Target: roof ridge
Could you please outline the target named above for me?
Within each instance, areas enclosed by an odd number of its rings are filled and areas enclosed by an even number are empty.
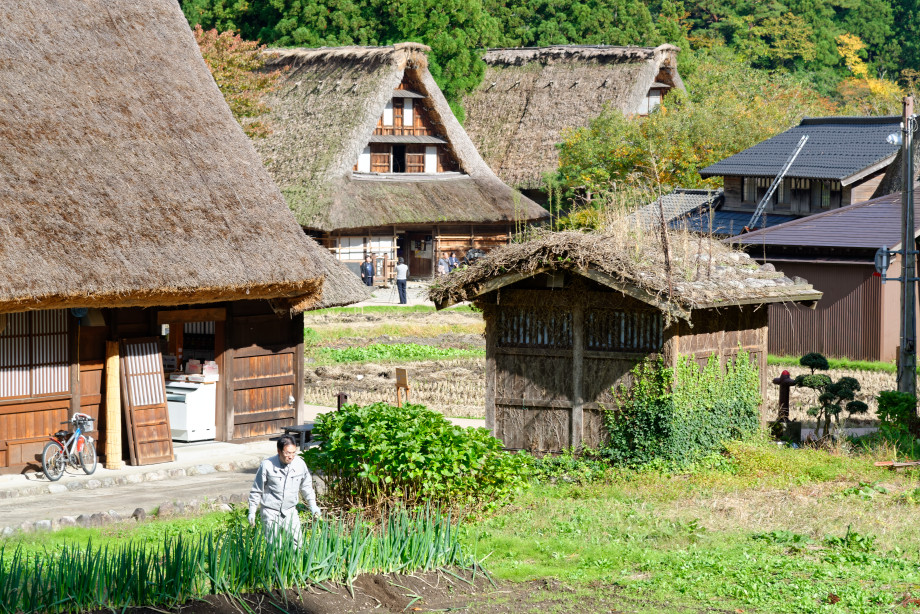
[[[893,123],[900,123],[902,116],[825,116],[821,117],[804,117],[798,126],[813,125],[844,124],[869,125],[881,125]]]

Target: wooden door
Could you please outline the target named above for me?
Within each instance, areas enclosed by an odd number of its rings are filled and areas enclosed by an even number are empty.
[[[174,459],[165,390],[165,382],[158,337],[136,339],[126,339],[121,341],[121,379],[123,406],[131,465],[142,465],[173,461]]]
[[[409,258],[406,260],[409,267],[408,275],[412,278],[417,278],[430,277],[433,271],[432,260],[433,241],[424,241],[433,235],[426,233],[407,233],[407,237],[409,252]],[[422,247],[426,249],[419,249]]]
[[[280,317],[272,313],[234,314],[230,327],[231,348],[225,352],[224,362],[227,373],[224,395],[227,403],[226,426],[226,439],[231,440],[258,438],[281,433],[284,427],[300,422],[302,409],[303,347],[303,317]]]

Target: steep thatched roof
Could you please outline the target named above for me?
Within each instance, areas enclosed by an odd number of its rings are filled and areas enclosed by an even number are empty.
[[[467,118],[464,126],[482,156],[499,177],[510,185],[522,188],[540,187],[543,173],[555,171],[558,165],[557,143],[561,142],[563,129],[585,126],[607,106],[629,114],[638,112],[640,103],[662,70],[669,75],[667,85],[684,89],[676,67],[677,48],[671,45],[663,45],[656,48],[594,46],[558,46],[542,48],[494,49],[485,54],[487,69],[481,85],[463,100]]]
[[[316,230],[327,231],[400,224],[438,222],[490,222],[541,219],[548,213],[501,182],[482,160],[427,70],[426,46],[410,42],[388,47],[351,47],[281,50],[269,50],[269,67],[287,67],[284,80],[272,101],[272,134],[256,144],[266,164],[302,226]],[[384,107],[406,75],[415,91],[425,96],[421,102],[449,144],[463,171],[461,175],[428,176],[357,174],[351,172],[360,154],[369,141]]]
[[[429,288],[429,298],[440,308],[475,298],[504,286],[541,273],[555,271],[571,271],[655,306],[671,316],[689,318],[689,311],[733,305],[794,301],[816,301],[823,295],[804,282],[794,282],[769,266],[762,268],[745,253],[736,251],[710,238],[693,237],[681,242],[678,232],[671,239],[671,275],[669,280],[660,243],[651,236],[621,231],[601,233],[560,232],[546,233],[530,241],[498,247],[470,267],[458,269],[440,279]]]
[[[365,296],[355,276],[302,233],[245,135],[235,122],[200,55],[193,36],[176,0],[3,0],[0,11],[0,312],[78,306],[172,305],[249,298],[277,299],[277,303],[298,309],[352,302]]]

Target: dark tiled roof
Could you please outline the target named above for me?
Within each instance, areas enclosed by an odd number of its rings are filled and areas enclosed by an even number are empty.
[[[712,231],[714,235],[730,237],[737,235],[749,224],[752,214],[751,212],[722,211],[716,210],[713,215],[712,224]],[[709,211],[704,208],[698,212],[694,212],[683,218],[671,222],[671,227],[684,229],[694,232],[701,232],[708,233],[710,229],[709,222]],[[755,228],[768,228],[799,219],[799,216],[776,215],[768,214],[759,219]]]
[[[886,139],[889,134],[900,131],[900,116],[884,117],[842,117],[806,118],[797,126],[741,152],[700,170],[701,177],[720,176],[750,176],[773,177],[777,175],[802,136],[806,134],[810,137],[786,177],[843,180],[896,154],[899,147],[887,143]]]
[[[663,209],[665,218],[669,222],[681,218],[704,207],[708,209],[708,205],[719,206],[724,198],[722,189],[712,190],[677,188],[672,192],[661,197],[661,205]],[[659,223],[661,213],[658,199],[652,203],[642,207],[632,213],[629,217],[644,226],[651,226]]]
[[[899,244],[901,240],[901,193],[896,193],[819,214],[810,216],[773,227],[749,233],[732,239],[732,243],[785,246],[864,248],[876,249],[885,245],[891,247]],[[920,213],[915,213],[915,223],[920,229]]]

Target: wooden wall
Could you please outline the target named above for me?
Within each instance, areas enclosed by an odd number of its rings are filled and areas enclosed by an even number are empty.
[[[226,349],[218,360],[221,371],[221,385],[218,391],[218,439],[243,440],[279,434],[284,426],[303,421],[303,317],[277,317],[266,301],[240,301],[216,306],[227,310],[227,321],[218,327]],[[40,454],[51,433],[67,428],[65,423],[74,411],[81,411],[96,418],[96,431],[92,432],[101,463],[105,461],[105,374],[104,369],[106,340],[159,336],[157,316],[159,309],[126,308],[103,311],[105,326],[81,326],[71,316],[69,325],[70,391],[56,396],[0,401],[0,472],[40,471]],[[215,305],[192,305],[189,309],[204,309]],[[122,459],[130,458],[125,448]]]
[[[692,319],[692,329],[686,322],[676,322],[666,328],[662,313],[649,305],[579,277],[565,276],[564,287],[548,288],[561,280],[542,274],[483,296],[478,302],[486,321],[486,425],[509,448],[542,452],[559,451],[584,444],[595,448],[605,441],[604,411],[615,409],[612,388],[632,385],[631,371],[641,360],[661,357],[670,365],[681,355],[694,354],[703,365],[712,353],[720,354],[723,362],[743,348],[759,362],[763,387],[766,380],[767,309],[735,307],[695,313]]]
[[[798,305],[774,304],[769,307],[769,352],[789,356],[800,356],[809,352],[819,352],[830,357],[844,357],[860,360],[893,360],[898,337],[897,326],[884,330],[885,320],[897,322],[897,308],[885,316],[882,306],[883,287],[880,278],[874,276],[874,264],[869,262],[786,262],[771,260],[788,277],[801,276],[824,294],[814,309]],[[891,282],[884,289],[897,288],[899,284]]]

